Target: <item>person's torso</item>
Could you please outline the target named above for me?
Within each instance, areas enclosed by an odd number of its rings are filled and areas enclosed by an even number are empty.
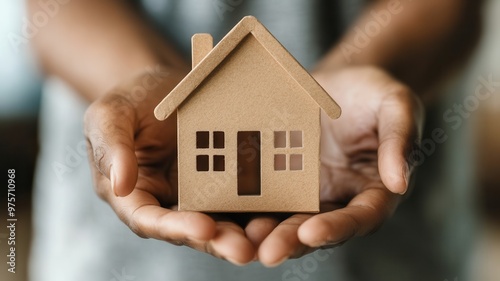
[[[189,57],[191,36],[196,33],[211,33],[215,44],[238,22],[246,15],[252,15],[258,18],[273,34],[306,68],[311,67],[328,48],[337,40],[341,33],[344,25],[342,21],[345,17],[345,13],[341,13],[342,1],[313,0],[307,1],[299,0],[168,0],[142,0],[142,6],[145,12],[171,42],[182,52],[184,56]]]

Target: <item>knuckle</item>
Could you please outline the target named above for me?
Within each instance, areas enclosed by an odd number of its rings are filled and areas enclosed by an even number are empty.
[[[396,84],[390,91],[390,96],[394,101],[405,109],[410,113],[420,113],[424,107],[422,102],[420,98],[407,86],[403,84]]]
[[[120,118],[133,116],[134,112],[134,104],[123,94],[111,94],[109,95],[104,97],[103,99],[103,103],[105,103],[106,111],[107,112],[111,112],[115,114],[115,116]]]
[[[143,231],[141,229],[134,226],[136,224],[133,224],[129,226],[133,233],[137,236],[143,239],[148,239],[149,237],[143,233]]]
[[[105,174],[106,171],[105,170],[106,164],[104,160],[106,155],[106,149],[101,146],[98,146],[94,149],[93,154],[94,164],[100,173]]]
[[[390,100],[391,100],[396,104],[403,107],[408,108],[412,107],[414,104],[414,100],[412,92],[407,86],[398,83],[398,84],[392,86],[392,87],[388,92]]]
[[[123,221],[127,224],[131,231],[139,237],[145,239],[149,238],[148,237],[143,230],[136,216],[137,210],[135,210],[132,214],[130,219],[128,220],[126,219],[126,215],[122,212],[117,212],[119,217],[121,217]]]
[[[127,99],[125,95],[117,93],[112,93],[107,95],[92,103],[88,108],[85,113],[84,118],[84,122],[86,129],[91,129],[97,120],[98,124],[99,123],[111,121],[115,121],[115,119],[120,119],[133,117],[135,113],[133,104]]]

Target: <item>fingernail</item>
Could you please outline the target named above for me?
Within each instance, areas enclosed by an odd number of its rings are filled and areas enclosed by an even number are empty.
[[[410,167],[408,163],[409,162],[405,162],[404,169],[403,167],[404,171],[403,176],[404,176],[405,186],[403,191],[398,194],[403,195],[407,192],[408,189],[410,176],[411,174]]]
[[[331,249],[336,248],[342,246],[345,242],[345,241],[343,242],[328,242],[318,248],[322,249]]]
[[[117,196],[118,196],[115,191],[115,183],[116,177],[113,169],[111,166],[110,171],[110,176],[111,188],[113,192],[114,195]]]
[[[265,265],[266,267],[271,268],[277,267],[283,263],[287,260],[288,260],[288,258],[290,257],[286,256],[276,262],[269,264]]]
[[[229,262],[238,266],[243,266],[248,264],[250,262],[244,263],[240,262],[235,260],[231,258],[225,257],[225,259]]]

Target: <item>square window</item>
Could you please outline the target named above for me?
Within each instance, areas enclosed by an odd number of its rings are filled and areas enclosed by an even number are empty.
[[[286,155],[284,154],[277,154],[275,155],[274,156],[274,170],[277,171],[286,170]]]
[[[302,141],[302,131],[290,131],[290,146],[291,148],[295,148],[302,147],[303,146]]]
[[[196,132],[196,148],[209,148],[209,132],[207,131],[200,131]]]
[[[284,131],[275,131],[274,134],[274,147],[277,148],[285,148],[286,146],[286,132]]]
[[[214,155],[213,158],[213,170],[216,171],[225,171],[225,159],[224,155]]]
[[[225,147],[224,140],[224,132],[219,131],[215,131],[214,133],[213,131],[213,148],[218,149],[222,149]]]
[[[208,171],[209,169],[209,156],[207,155],[197,155],[196,158],[196,167],[197,171]]]
[[[291,154],[290,157],[290,170],[302,170],[303,168],[302,154]]]

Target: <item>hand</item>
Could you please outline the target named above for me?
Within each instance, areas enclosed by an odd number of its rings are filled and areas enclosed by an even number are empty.
[[[88,140],[90,165],[92,170],[96,193],[109,204],[124,223],[139,236],[167,241],[173,244],[188,246],[238,264],[248,263],[255,258],[255,248],[240,226],[223,217],[216,220],[210,216],[197,212],[186,212],[176,211],[177,197],[177,127],[175,115],[161,123],[153,116],[153,109],[182,78],[185,74],[172,68],[151,73],[144,73],[124,83],[92,104],[87,111],[85,117],[85,133]],[[259,228],[265,235],[272,231]]]
[[[407,158],[414,144],[420,137],[423,115],[422,106],[416,97],[409,89],[380,69],[369,67],[354,67],[340,70],[314,73],[314,77],[339,104],[342,108],[342,116],[337,120],[331,120],[326,115],[322,115],[321,180],[321,213],[316,215],[300,214],[294,215],[278,224],[275,228],[260,244],[257,257],[266,265],[276,265],[288,258],[297,257],[321,247],[330,247],[341,244],[353,237],[368,235],[376,231],[387,218],[391,216],[407,189],[412,168]]]

